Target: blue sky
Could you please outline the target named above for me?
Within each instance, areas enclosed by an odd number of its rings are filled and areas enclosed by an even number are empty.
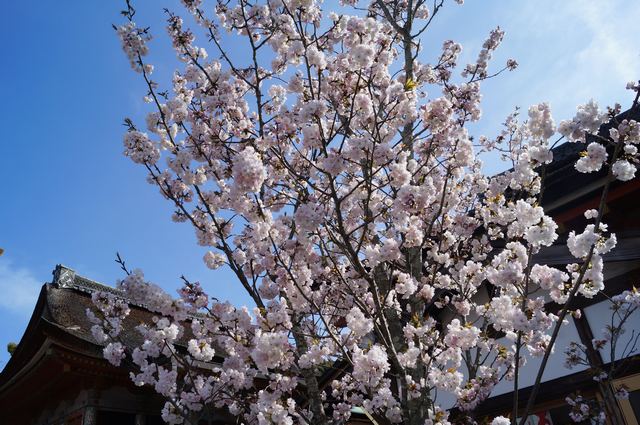
[[[10,341],[19,341],[30,316],[41,285],[50,280],[54,265],[62,262],[84,276],[112,285],[121,274],[113,259],[118,250],[131,266],[142,268],[149,278],[169,289],[177,288],[181,274],[202,282],[213,295],[240,304],[248,302],[227,270],[208,271],[201,262],[204,249],[198,246],[190,226],[170,222],[171,207],[145,180],[144,171],[122,156],[122,120],[126,115],[141,121],[147,106],[141,101],[144,90],[138,75],[131,71],[110,24],[121,22],[118,1],[25,1],[4,3],[0,26],[2,46],[0,121],[5,132],[0,142],[0,174],[2,201],[0,212],[0,245],[6,252],[0,259],[0,369],[8,357],[4,346]],[[451,38],[464,45],[463,63],[474,59],[490,29],[500,24],[507,34],[496,56],[496,66],[512,56],[521,64],[518,70],[484,84],[484,117],[473,134],[494,134],[505,117],[517,104],[526,109],[530,104],[549,100],[557,120],[571,116],[576,105],[593,98],[604,105],[618,101],[629,106],[630,94],[623,89],[626,81],[640,78],[640,29],[640,2],[625,0],[598,2],[591,0],[535,0],[528,1],[468,0],[463,8],[450,3],[423,42],[425,58],[436,53],[443,39]],[[140,0],[136,3],[139,25],[150,25],[157,36],[151,44],[151,56],[161,83],[177,64],[164,34],[163,7],[180,10],[176,1]],[[241,56],[242,46],[227,45]]]

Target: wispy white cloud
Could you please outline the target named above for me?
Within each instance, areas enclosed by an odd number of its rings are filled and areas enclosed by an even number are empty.
[[[582,12],[581,14],[582,20],[593,37],[590,44],[577,53],[577,59],[585,65],[595,66],[600,73],[616,78],[628,80],[639,78],[640,66],[640,50],[637,43],[639,34],[637,25],[640,18],[640,10],[639,6],[628,8],[621,4],[617,7],[603,8],[601,4],[595,2],[583,0],[576,0]]]
[[[565,69],[574,77],[567,88],[584,97],[598,96],[606,99],[607,93],[615,90],[614,85],[624,86],[625,82],[640,79],[640,50],[637,43],[639,34],[637,24],[640,19],[640,7],[631,5],[627,2],[614,1],[607,3],[605,8],[603,3],[589,0],[570,0],[565,3],[566,16],[574,17],[578,23],[584,36],[580,45],[576,45],[572,56],[569,56],[567,65],[574,69]]]
[[[556,121],[573,117],[576,106],[593,99],[603,107],[619,102],[624,109],[630,106],[632,94],[624,88],[628,81],[640,79],[640,52],[638,23],[640,19],[640,1],[610,0],[606,2],[596,2],[592,0],[552,0],[520,1],[484,0],[476,2],[466,2],[465,7],[446,9],[450,12],[449,21],[442,25],[434,38],[452,37],[462,43],[466,52],[463,61],[473,60],[485,35],[485,29],[500,25],[506,32],[504,42],[495,53],[491,69],[498,70],[511,56],[521,64],[515,72],[504,74],[483,84],[483,119],[475,126],[474,133],[492,136],[497,133],[506,115],[512,112],[514,106],[521,106],[524,118],[529,105],[549,101]],[[509,166],[492,157],[485,160],[485,171],[491,173],[500,171]]]
[[[528,66],[533,84],[528,87],[529,95],[522,93],[526,97],[543,97],[551,101],[552,105],[564,115],[577,104],[593,98],[602,103],[609,104],[618,101],[625,107],[630,95],[625,97],[624,87],[627,82],[640,78],[640,48],[637,41],[640,34],[637,24],[640,20],[640,3],[623,0],[613,0],[603,3],[590,0],[542,0],[535,2],[528,2],[512,10],[511,17],[522,47],[528,44],[523,62],[536,61]]]
[[[42,283],[27,269],[14,266],[11,261],[4,258],[0,260],[0,294],[0,311],[9,312],[24,315],[31,313],[35,305]]]

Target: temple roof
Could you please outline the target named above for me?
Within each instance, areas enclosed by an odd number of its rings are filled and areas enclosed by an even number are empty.
[[[93,337],[91,331],[92,323],[87,319],[86,310],[93,307],[91,296],[95,291],[104,291],[123,296],[122,292],[78,275],[70,268],[58,264],[54,270],[52,281],[43,285],[29,323],[15,351],[0,374],[0,412],[5,423],[41,423],[42,418],[52,413],[55,424],[59,422],[55,417],[71,414],[84,405],[78,397],[84,392],[98,391],[93,395],[116,388],[138,411],[156,415],[162,405],[162,398],[149,389],[137,387],[130,381],[128,368],[114,367],[103,358],[102,347]],[[153,313],[141,306],[130,305],[130,314],[126,319],[120,337],[128,344],[140,344],[141,338],[134,327],[140,323],[152,323]],[[110,407],[108,399],[94,398],[90,402]]]
[[[123,293],[117,289],[78,275],[70,268],[58,264],[54,270],[52,282],[43,284],[31,318],[20,342],[10,359],[0,374],[0,395],[6,386],[26,372],[36,355],[44,345],[53,344],[86,356],[102,360],[102,347],[93,337],[91,331],[92,323],[88,320],[86,310],[94,308],[91,298],[92,293],[99,291],[110,292],[124,297]],[[142,339],[135,327],[141,323],[152,323],[154,314],[142,306],[130,303],[130,314],[124,321],[123,330],[119,337],[129,346],[141,344]]]

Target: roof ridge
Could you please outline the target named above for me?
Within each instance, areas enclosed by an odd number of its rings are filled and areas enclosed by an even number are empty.
[[[90,293],[98,291],[109,292],[122,297],[126,299],[125,293],[121,290],[82,276],[78,275],[75,270],[61,264],[57,264],[53,272],[53,279],[51,283],[58,288],[72,288],[83,292]]]
[[[57,264],[53,272],[53,278],[52,285],[59,289],[73,289],[90,295],[96,292],[108,292],[121,298],[130,306],[137,307],[149,311],[150,313],[159,315],[159,313],[152,311],[147,304],[135,301],[128,297],[122,289],[112,287],[82,276],[76,274],[75,270],[61,264]],[[205,313],[196,312],[188,315],[191,319],[204,317]]]

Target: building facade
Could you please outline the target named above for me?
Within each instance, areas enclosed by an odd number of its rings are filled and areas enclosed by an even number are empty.
[[[579,392],[587,399],[604,400],[603,387],[593,378],[598,370],[610,370],[612,358],[609,348],[598,350],[593,348],[592,339],[602,337],[603,331],[610,323],[612,312],[609,298],[635,286],[640,288],[640,179],[636,178],[627,182],[613,181],[607,196],[603,221],[617,237],[616,248],[604,256],[605,290],[591,299],[578,297],[570,308],[582,310],[581,318],[571,317],[561,331],[553,354],[543,376],[543,381],[537,397],[536,414],[530,418],[530,423],[550,425],[570,423],[568,416],[570,409],[565,400],[569,394]],[[566,246],[568,233],[573,230],[580,234],[588,223],[583,214],[588,209],[597,209],[606,179],[606,170],[588,174],[578,173],[573,166],[586,145],[581,143],[566,143],[554,149],[554,161],[546,172],[542,205],[558,224],[559,238],[553,246],[543,249],[534,259],[535,263],[551,265],[563,269],[566,264],[577,262]],[[640,424],[640,357],[638,349],[630,350],[640,329],[640,313],[636,312],[625,326],[626,334],[622,339],[625,343],[615,351],[616,371],[613,382],[614,390],[624,386],[628,389],[630,398],[607,403],[629,425]],[[513,382],[503,381],[495,388],[491,397],[480,406],[478,413],[482,415],[510,414],[513,397]],[[587,348],[589,359],[594,368],[581,367],[570,369],[566,368],[564,350],[571,341],[580,342]],[[523,368],[520,378],[519,398],[522,409],[528,398],[541,360],[528,358],[528,364]],[[629,119],[640,121],[640,108],[619,115],[616,120]],[[611,124],[606,124],[599,130],[603,136],[607,135]],[[550,303],[546,306],[551,311],[559,309],[557,305]],[[621,359],[627,341],[632,341],[625,354]]]

